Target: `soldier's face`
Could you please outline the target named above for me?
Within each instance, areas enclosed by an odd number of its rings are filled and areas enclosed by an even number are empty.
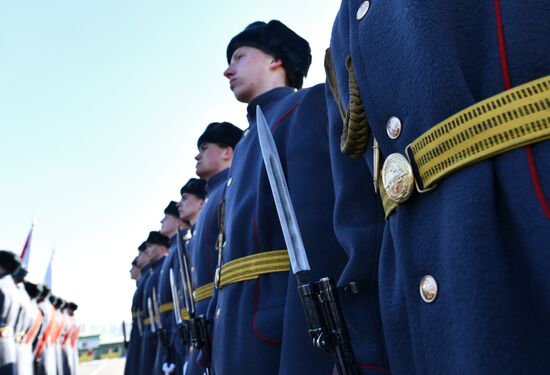
[[[137,265],[140,269],[142,268],[150,262],[150,259],[148,255],[145,251],[140,251],[137,258]]]
[[[274,58],[259,49],[251,47],[243,46],[235,50],[232,56],[229,66],[224,72],[224,76],[229,79],[230,87],[237,99],[241,102],[248,103],[259,95],[271,89],[269,78]]]
[[[163,257],[167,252],[167,248],[163,246],[156,244],[147,244],[147,247],[145,251],[149,257],[152,262],[156,261]]]
[[[136,266],[132,266],[132,268],[130,270],[130,276],[132,280],[135,280],[139,279],[140,275],[140,269]]]
[[[165,215],[165,216],[161,221],[161,227],[160,232],[165,235],[169,237],[173,236],[176,232],[180,224],[180,219],[173,217],[175,216],[169,215]]]
[[[217,144],[208,142],[204,142],[199,149],[199,153],[195,156],[196,164],[196,174],[203,179],[207,180],[214,175],[224,169],[225,163],[229,159],[230,148],[228,147],[223,148]]]
[[[193,194],[187,193],[183,193],[180,201],[177,205],[181,220],[184,220],[194,222],[202,207],[204,201]]]

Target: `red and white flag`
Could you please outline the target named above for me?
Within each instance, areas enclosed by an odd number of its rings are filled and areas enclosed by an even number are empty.
[[[28,270],[28,266],[30,254],[31,246],[32,235],[34,226],[34,222],[33,222],[24,245],[20,256],[22,265],[24,268]]]

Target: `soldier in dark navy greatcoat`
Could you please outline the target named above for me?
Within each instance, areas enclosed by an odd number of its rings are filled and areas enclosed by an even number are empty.
[[[222,249],[217,294],[209,308],[214,318],[213,341],[213,366],[215,374],[281,374],[330,373],[334,364],[331,357],[314,349],[308,334],[303,309],[298,296],[296,280],[290,273],[288,255],[262,158],[256,129],[256,105],[260,106],[272,131],[286,176],[312,270],[312,277],[330,276],[334,277],[340,273],[345,257],[332,231],[331,217],[333,198],[328,145],[327,123],[323,84],[300,90],[311,61],[309,43],[278,21],[255,22],[231,40],[227,49],[228,68],[224,73],[237,100],[248,104],[247,115],[250,126],[236,147],[225,195],[224,245]]]
[[[142,307],[142,302],[143,290],[147,280],[150,275],[149,269],[150,259],[147,253],[145,253],[146,245],[144,241],[138,248],[138,255],[135,260],[135,265],[132,263],[133,268],[132,277],[136,276],[136,290],[133,297],[131,310],[132,314],[132,326],[126,358],[125,369],[125,375],[137,374],[139,368],[141,344],[144,328],[145,328]]]
[[[158,295],[158,281],[164,260],[168,252],[170,245],[170,239],[158,231],[151,231],[146,241],[146,247],[145,252],[148,256],[150,260],[149,276],[145,283],[141,303],[141,307],[144,313],[144,328],[140,351],[138,374],[147,375],[153,374],[153,370],[156,356],[156,351],[158,343],[157,338],[158,323],[155,318],[155,310],[153,292]]]
[[[242,136],[242,130],[228,122],[210,123],[197,141],[199,152],[195,157],[196,161],[196,172],[198,176],[207,181],[206,189],[207,193],[206,201],[197,219],[193,235],[186,248],[191,269],[190,273],[194,289],[193,293],[195,305],[195,312],[197,316],[206,315],[208,306],[214,289],[213,284],[218,255],[217,248],[221,209],[222,202],[228,175],[232,160],[235,146]],[[202,375],[205,370],[205,364],[198,350],[191,350],[186,375]]]
[[[550,241],[550,48],[550,3],[544,0],[524,1],[439,1],[435,2],[347,0],[343,1],[334,25],[330,51],[327,55],[327,93],[336,198],[336,232],[350,258],[343,279],[363,273],[368,289],[360,308],[350,318],[357,334],[351,339],[366,373],[391,372],[395,374],[550,374],[550,259],[548,252]],[[382,236],[379,228],[385,219]]]
[[[183,237],[183,250],[189,262],[189,242],[195,232],[195,225],[205,203],[206,197],[206,181],[202,179],[192,178],[180,189],[181,198],[177,205],[179,214],[181,219],[190,225],[187,233]],[[194,353],[192,342],[186,342],[188,353],[185,366],[185,373],[189,372],[189,362],[196,360],[196,353]],[[177,278],[178,284],[183,296],[185,287],[193,290],[193,285],[185,286],[180,276]],[[191,275],[194,271],[193,266],[188,262],[188,269],[182,272],[187,272]],[[180,304],[185,308],[185,303],[182,298]],[[184,265],[178,263],[176,267],[184,267]],[[177,272],[178,277],[181,273]],[[186,319],[190,318],[187,315]]]
[[[180,340],[177,330],[174,314],[174,307],[170,282],[169,271],[172,267],[175,276],[178,275],[177,269],[178,265],[177,250],[177,232],[178,228],[183,230],[188,227],[187,223],[180,219],[176,201],[170,201],[164,212],[165,216],[161,221],[161,227],[160,232],[170,238],[170,248],[162,266],[157,285],[158,303],[162,328],[161,332],[158,333],[159,339],[154,367],[154,374],[164,374],[163,369],[165,362],[167,370],[172,363],[174,365],[173,370],[176,373],[181,374],[183,370],[183,366],[185,359],[185,350],[178,350],[178,346],[185,346]]]

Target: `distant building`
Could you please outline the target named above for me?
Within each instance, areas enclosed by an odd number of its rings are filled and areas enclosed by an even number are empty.
[[[84,362],[94,360],[113,358],[118,358],[126,356],[126,349],[122,340],[101,341],[101,334],[92,335],[80,336],[78,345],[79,355],[79,361]]]

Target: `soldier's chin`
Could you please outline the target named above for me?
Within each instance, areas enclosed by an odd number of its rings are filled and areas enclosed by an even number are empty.
[[[232,89],[232,90],[236,99],[240,102],[244,103],[248,103],[250,100],[249,96],[250,96],[247,92],[243,92],[243,91],[238,89],[238,87],[236,87]]]

